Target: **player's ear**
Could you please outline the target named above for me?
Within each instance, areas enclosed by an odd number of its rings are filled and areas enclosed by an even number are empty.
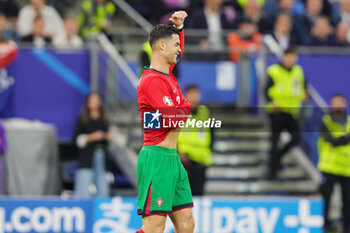
[[[164,40],[160,40],[158,45],[161,52],[162,51],[165,49],[165,41]]]

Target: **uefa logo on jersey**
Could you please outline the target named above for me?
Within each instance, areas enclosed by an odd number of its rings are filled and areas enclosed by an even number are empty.
[[[173,106],[173,103],[171,98],[167,96],[164,96],[163,98],[163,102],[167,105],[169,106]]]
[[[143,125],[144,129],[160,129],[161,127],[161,114],[158,109],[157,111],[149,112],[144,112],[143,119]]]

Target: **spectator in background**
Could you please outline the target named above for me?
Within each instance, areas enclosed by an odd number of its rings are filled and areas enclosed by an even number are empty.
[[[274,7],[273,5],[274,1],[269,3],[271,4],[266,3],[266,8],[264,9],[268,18],[268,21],[270,25],[275,25],[276,27],[276,21],[279,15],[283,13],[286,14],[290,15],[291,25],[291,35],[293,35],[293,37],[295,44],[301,44],[302,42],[301,38],[304,32],[302,26],[299,25],[303,24],[301,22],[301,16],[304,12],[304,5],[301,1],[289,0],[278,0],[278,7]]]
[[[338,15],[339,15],[341,21],[343,21],[347,23],[348,27],[350,27],[350,0],[340,0],[340,11]]]
[[[282,13],[276,18],[274,29],[272,33],[264,36],[264,43],[266,44],[270,51],[281,56],[284,50],[285,50],[291,45],[296,45],[296,37],[291,32],[292,27],[292,23],[290,14],[286,13]]]
[[[76,124],[74,141],[78,149],[78,171],[76,172],[75,183],[75,194],[77,197],[84,198],[91,197],[96,193],[96,197],[107,197],[110,193],[110,188],[107,181],[105,165],[108,143],[112,141],[112,138],[108,131],[108,122],[106,114],[103,108],[101,95],[92,92],[87,98],[85,105],[84,105],[82,113]]]
[[[116,10],[115,4],[108,0],[84,0],[81,4],[81,11],[78,17],[79,24],[80,30],[80,34],[85,40],[92,36],[95,36],[102,31],[102,32],[106,32],[106,30],[110,25]]]
[[[323,1],[321,0],[306,0],[306,11],[304,16],[302,16],[299,25],[295,25],[298,29],[299,35],[298,33],[299,39],[298,37],[299,44],[307,45],[310,43],[311,37],[311,30],[314,25],[316,21],[321,15],[323,7]]]
[[[282,13],[286,13],[290,14],[294,22],[295,19],[303,14],[305,10],[304,4],[299,0],[278,0],[276,1],[268,1],[265,5],[264,10],[268,18],[270,24],[273,25],[278,15]]]
[[[37,16],[34,20],[33,30],[32,33],[24,37],[22,37],[22,42],[28,42],[32,43],[33,46],[37,48],[42,48],[51,43],[51,37],[45,35],[45,23],[43,18],[39,16]]]
[[[336,39],[336,45],[339,46],[349,46],[349,37],[348,39],[349,32],[350,30],[345,22],[341,21],[340,21],[337,26],[336,31],[336,36],[335,41]]]
[[[264,10],[268,18],[270,24],[273,25],[279,14],[284,13],[293,14],[292,9],[293,6],[295,2],[295,0],[280,0],[276,1],[270,1],[266,3]]]
[[[295,47],[291,46],[284,51],[281,64],[275,64],[267,68],[267,81],[265,89],[265,94],[267,105],[267,110],[270,119],[271,135],[271,145],[269,166],[268,177],[266,178],[273,180],[277,178],[277,171],[282,168],[281,162],[282,158],[290,149],[298,144],[300,140],[300,129],[298,123],[299,112],[301,108],[303,100],[306,98],[306,84],[303,69],[297,63],[298,55]],[[283,130],[287,130],[291,136],[291,140],[280,149],[278,147],[280,135]]]
[[[222,34],[222,29],[232,29],[233,23],[235,17],[235,13],[231,11],[224,11],[222,8],[222,0],[204,0],[204,9],[198,9],[194,11],[192,16],[189,21],[189,27],[197,29],[204,29],[208,31],[208,36],[200,36],[194,39],[193,43],[197,43],[202,51],[217,51],[221,50],[224,46],[224,42]]]
[[[319,158],[318,167],[323,174],[323,178],[321,182],[320,189],[324,199],[324,207],[325,229],[330,229],[331,223],[328,213],[329,213],[329,206],[335,183],[339,183],[341,187],[342,197],[342,217],[344,233],[350,233],[350,154],[350,117],[346,115],[347,103],[344,95],[340,94],[335,94],[331,99],[331,110],[330,114],[323,117],[322,123],[320,129],[320,137],[318,142]]]
[[[1,121],[0,119],[0,196],[2,192],[2,157],[7,151],[7,143],[6,138],[5,129]]]
[[[336,23],[340,22],[341,21],[345,22],[348,28],[349,29],[350,29],[350,0],[340,0],[339,5],[339,9],[337,10],[335,10],[332,21]],[[350,43],[350,30],[349,30],[347,35],[347,39]],[[334,8],[336,8],[335,6]]]
[[[212,144],[212,133],[210,128],[202,128],[200,129],[195,127],[184,129],[180,132],[178,139],[178,144],[177,146],[179,155],[184,166],[187,171],[190,183],[192,194],[196,196],[202,196],[204,192],[204,186],[206,179],[206,170],[213,162],[211,146]],[[198,87],[194,85],[191,85],[186,88],[186,92],[185,96],[188,102],[192,105],[191,110],[191,115],[188,120],[195,119],[205,121],[210,118],[210,110],[205,106],[200,104],[201,95]]]
[[[19,13],[18,23],[17,27],[19,35],[22,37],[29,35],[33,32],[34,23],[34,19],[39,16],[43,19],[45,27],[44,32],[45,35],[52,38],[54,36],[59,33],[63,30],[63,21],[57,11],[52,7],[46,5],[44,0],[30,0],[30,4],[22,8]]]
[[[324,16],[322,16],[317,19],[313,26],[311,30],[311,38],[309,44],[311,46],[332,46],[336,45],[335,37],[333,33],[333,29],[330,24],[328,18]]]
[[[17,23],[17,19],[19,10],[17,3],[13,0],[0,0],[0,13],[4,14],[11,24],[11,29],[14,29]]]
[[[240,57],[240,52],[243,51],[257,52],[260,49],[261,45],[261,39],[262,35],[258,32],[258,28],[256,24],[252,22],[249,18],[246,18],[241,20],[239,25],[238,28],[238,34],[236,33],[230,33],[228,36],[228,41],[230,49],[230,57],[232,61],[237,62],[239,61]]]
[[[53,45],[58,48],[82,48],[83,44],[83,42],[81,38],[78,34],[79,31],[78,24],[76,17],[71,15],[67,15],[69,16],[65,17],[64,24],[64,30],[54,37],[53,41]]]
[[[268,21],[265,14],[259,5],[257,0],[248,0],[244,8],[243,9],[243,13],[239,14],[236,20],[235,24],[237,28],[240,24],[242,20],[249,19],[252,23],[256,24],[260,33],[265,33],[271,30],[271,26]]]

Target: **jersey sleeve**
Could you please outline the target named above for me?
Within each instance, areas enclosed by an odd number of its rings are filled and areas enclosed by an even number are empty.
[[[178,62],[180,58],[183,53],[184,45],[184,29],[181,29],[180,32],[180,37],[179,35],[180,39],[179,37],[180,41],[180,46],[181,52],[177,59]],[[176,64],[174,64],[170,66],[169,73],[171,73],[174,68]]]
[[[181,121],[185,122],[187,119],[190,112],[191,105],[188,103],[186,101],[182,94],[180,96],[180,102],[179,106],[175,106],[175,100],[172,96],[172,92],[170,88],[166,82],[160,78],[154,78],[150,82],[146,93],[149,104],[156,112],[158,109],[161,114],[161,120],[168,122],[172,122],[172,124],[166,124],[170,126],[169,128],[176,128],[179,126],[179,122]]]
[[[183,94],[181,91],[180,87],[179,86],[180,96],[180,103],[179,107],[182,108],[190,108],[191,110],[191,105],[192,104],[188,103]]]

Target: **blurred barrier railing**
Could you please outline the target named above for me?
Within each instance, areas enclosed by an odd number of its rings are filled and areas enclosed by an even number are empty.
[[[115,139],[110,151],[113,157],[129,180],[135,190],[137,186],[136,168],[137,153],[128,147],[132,129],[134,122],[135,115],[138,116],[137,105],[136,101],[131,103],[123,104],[117,97],[118,91],[129,92],[130,95],[135,95],[138,85],[139,79],[133,70],[129,66],[127,62],[109,40],[106,35],[101,33],[96,38],[98,45],[101,49],[99,59],[101,60],[97,63],[100,65],[102,60],[108,61],[103,65],[107,65],[105,72],[108,76],[104,78],[100,76],[98,77],[96,83],[102,83],[105,87],[105,93],[103,93],[108,99],[107,105],[110,117],[114,123],[118,123],[120,119],[118,113],[123,112],[125,113],[127,124],[123,131],[115,125],[111,131]],[[131,85],[133,89],[125,89],[121,90],[118,86],[119,77],[118,70],[120,70]],[[103,67],[98,67],[99,70],[103,70]]]
[[[102,33],[98,35],[97,39],[100,45],[103,49],[115,62],[121,69],[125,74],[136,90],[139,80],[135,73],[132,71],[123,57],[108,39],[105,34]]]
[[[146,19],[141,15],[133,8],[126,2],[123,0],[111,0],[121,9],[133,20],[139,25],[147,32],[148,32],[151,30],[152,26],[152,24],[147,21],[149,20]]]

